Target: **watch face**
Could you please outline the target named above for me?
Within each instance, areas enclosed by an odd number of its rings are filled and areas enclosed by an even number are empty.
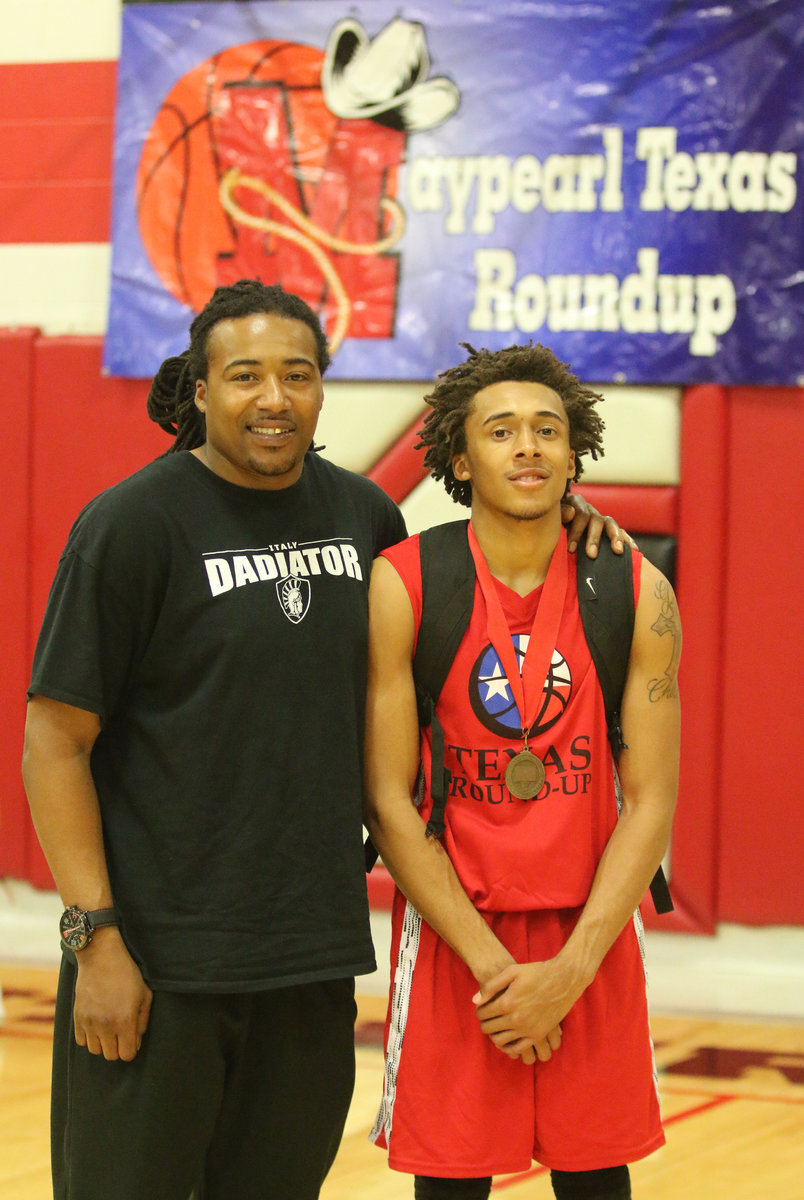
[[[74,950],[83,949],[89,943],[90,937],[89,928],[85,913],[76,907],[70,907],[65,910],[60,920],[60,930],[63,943]]]

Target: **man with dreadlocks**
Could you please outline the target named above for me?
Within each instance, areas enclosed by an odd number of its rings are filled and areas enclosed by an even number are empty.
[[[330,360],[319,321],[306,303],[279,288],[248,281],[218,290],[191,325],[189,351],[162,364],[149,399],[150,415],[177,434],[173,450],[92,501],[79,516],[59,565],[33,664],[23,771],[36,827],[67,910],[62,920],[63,960],[56,1019],[53,1090],[53,1191],[58,1200],[187,1200],[195,1187],[204,1200],[316,1198],[341,1138],[354,1080],[354,975],[375,969],[366,895],[360,805],[366,666],[367,585],[372,558],[406,534],[399,510],[377,486],[326,461],[310,449],[323,397],[322,376]]]
[[[575,556],[568,553],[559,512],[567,487],[582,474],[581,456],[601,454],[600,400],[543,346],[529,345],[493,353],[471,349],[465,362],[440,376],[422,434],[427,464],[455,499],[472,508],[467,534],[476,573],[472,614],[437,703],[450,776],[443,840],[428,835],[432,729],[419,730],[412,664],[424,603],[417,537],[382,553],[371,574],[365,824],[396,882],[391,960],[394,967],[386,1036],[385,1091],[372,1138],[388,1148],[390,1166],[415,1175],[416,1200],[487,1200],[493,1175],[526,1171],[534,1158],[549,1168],[558,1200],[625,1200],[631,1195],[628,1164],[662,1145],[640,949],[638,905],[667,848],[677,785],[679,704],[676,680],[681,629],[668,580],[641,556],[633,554],[635,628],[621,713],[624,742],[616,779],[600,687],[580,619]]]

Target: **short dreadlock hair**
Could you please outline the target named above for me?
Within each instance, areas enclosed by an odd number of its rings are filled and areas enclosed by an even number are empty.
[[[267,286],[257,279],[243,279],[234,284],[216,288],[208,303],[195,317],[190,327],[190,347],[181,354],[164,360],[154,377],[147,401],[148,416],[176,438],[170,451],[193,449],[203,444],[206,438],[205,418],[195,405],[195,385],[197,380],[207,378],[208,368],[207,346],[210,332],[220,321],[264,313],[302,321],[312,330],[316,342],[318,366],[322,377],[331,361],[325,336],[319,319],[307,303],[294,293],[285,292],[280,285]]]
[[[561,363],[551,350],[532,341],[525,345],[516,345],[494,352],[484,349],[476,350],[468,343],[460,343],[468,353],[466,361],[439,374],[434,390],[423,399],[432,407],[419,434],[421,439],[416,448],[426,448],[424,463],[436,480],[443,480],[447,492],[458,503],[471,507],[471,482],[457,480],[452,469],[453,458],[466,450],[465,422],[477,393],[495,383],[517,381],[540,383],[554,390],[562,400],[570,425],[570,448],[575,451],[575,480],[579,479],[583,470],[581,456],[589,452],[594,460],[603,455],[602,436],[604,423],[594,407],[603,397],[582,384],[565,363]]]

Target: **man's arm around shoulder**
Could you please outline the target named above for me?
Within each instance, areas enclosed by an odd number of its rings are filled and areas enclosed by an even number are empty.
[[[113,903],[106,862],[98,799],[90,769],[90,755],[101,726],[97,714],[38,695],[30,700],[26,719],[23,777],[36,831],[64,903],[89,910],[111,907]],[[89,945],[75,954],[78,967],[74,1011],[75,1041],[108,1059],[134,1059],[148,1024],[152,996],[115,925],[97,929]]]

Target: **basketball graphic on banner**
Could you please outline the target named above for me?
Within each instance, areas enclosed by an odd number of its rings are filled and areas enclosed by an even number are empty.
[[[327,105],[321,85],[324,51],[306,45],[275,41],[261,41],[229,48],[180,77],[163,102],[143,147],[137,179],[137,206],[140,232],[152,265],[171,294],[198,312],[216,286],[253,276],[301,295],[322,317],[331,346],[349,337],[392,337],[398,279],[398,255],[390,252],[404,231],[404,215],[395,198],[398,166],[404,151],[406,132],[371,119],[338,117]]]
[[[172,294],[198,311],[221,280],[221,265],[237,253],[238,231],[217,200],[221,178],[238,150],[245,153],[248,137],[259,138],[260,124],[269,121],[281,104],[281,123],[285,132],[290,122],[303,148],[298,187],[302,191],[321,174],[325,148],[337,119],[327,110],[319,87],[323,52],[307,46],[265,40],[230,48],[202,63],[179,79],[163,102],[144,145],[137,180],[137,197],[140,232],[154,267]],[[248,115],[242,98],[250,96],[252,120],[236,134],[232,122]],[[285,162],[290,156],[290,145],[285,141]]]

